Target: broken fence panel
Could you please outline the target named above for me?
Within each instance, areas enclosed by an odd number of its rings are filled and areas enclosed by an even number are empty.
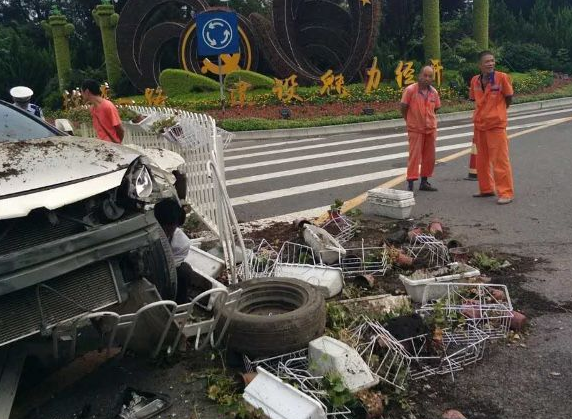
[[[431,315],[437,308],[445,314],[446,321],[453,325],[461,321],[470,323],[475,327],[486,334],[491,339],[497,339],[506,338],[510,330],[513,308],[507,286],[499,284],[442,283],[429,284],[424,293],[422,305],[418,312],[423,315]],[[430,295],[444,295],[436,301],[430,299]]]
[[[368,274],[376,276],[384,276],[390,266],[390,260],[386,247],[365,247],[362,239],[362,244],[360,248],[351,248],[345,249],[345,254],[340,253],[338,263],[332,265],[332,266],[341,268],[345,278],[351,278],[360,275],[364,275]]]
[[[417,235],[411,238],[410,245],[405,247],[408,254],[415,259],[422,259],[426,261],[428,268],[434,268],[443,267],[450,263],[450,258],[449,251],[445,244],[431,235]]]

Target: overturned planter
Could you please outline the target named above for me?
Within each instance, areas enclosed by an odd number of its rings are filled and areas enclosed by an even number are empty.
[[[278,277],[294,278],[298,279],[318,288],[325,298],[331,298],[337,295],[342,291],[343,285],[343,275],[341,269],[327,266],[311,265],[300,265],[276,262],[274,269],[274,275]]]
[[[219,276],[225,267],[225,261],[212,254],[204,251],[194,246],[190,246],[189,252],[185,260],[185,262],[192,266],[194,270],[200,271],[202,273],[214,278]]]
[[[311,372],[319,375],[326,375],[330,373],[335,373],[339,374],[345,386],[350,392],[355,393],[365,389],[371,388],[379,383],[379,378],[375,377],[368,366],[357,351],[348,345],[330,337],[324,336],[313,341],[309,345],[308,358],[310,362],[310,368]]]
[[[481,274],[479,270],[468,265],[455,262],[450,264],[446,268],[451,273],[446,273],[438,274],[441,269],[423,272],[418,271],[409,277],[401,274],[400,273],[399,278],[405,287],[408,294],[414,302],[422,302],[427,286],[430,284],[441,282],[450,282],[470,278],[477,277]],[[427,299],[437,299],[443,297],[446,293],[446,289],[441,289],[434,287],[436,289],[431,289],[431,295],[426,296]]]
[[[260,409],[271,419],[326,419],[326,414],[320,404],[315,400],[289,384],[285,383],[280,379],[258,366],[256,377],[246,388],[242,398],[256,409]]]
[[[322,228],[309,224],[304,225],[303,237],[307,245],[311,247],[315,254],[319,255],[322,262],[326,264],[332,264],[339,263],[341,257],[345,256],[346,251],[336,239],[332,235]]]

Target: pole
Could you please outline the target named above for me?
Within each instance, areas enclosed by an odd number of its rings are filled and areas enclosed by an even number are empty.
[[[221,60],[221,56],[219,53],[218,58],[218,70],[219,76],[220,96],[221,106],[224,114],[225,108],[225,102],[223,86],[222,64]]]

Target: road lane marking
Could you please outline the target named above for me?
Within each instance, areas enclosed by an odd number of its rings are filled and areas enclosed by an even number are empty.
[[[408,157],[409,152],[404,152],[349,161],[341,163],[333,163],[316,166],[309,166],[301,168],[255,175],[227,180],[226,185],[231,186],[260,181],[298,175],[300,174],[317,172],[327,170],[344,168],[354,166],[393,160]],[[437,152],[442,151],[448,151],[469,146],[472,143],[459,143],[461,144],[456,144],[439,147],[437,148]]]
[[[304,193],[319,191],[332,188],[351,185],[370,181],[392,177],[402,173],[407,169],[403,168],[399,168],[361,175],[310,184],[301,185],[289,188],[265,192],[244,196],[234,198],[230,199],[233,206],[250,204],[289,196],[298,195]]]
[[[376,151],[390,148],[394,148],[404,146],[408,146],[408,141],[397,142],[377,145],[373,146],[356,148],[348,150],[340,150],[324,153],[297,156],[280,159],[263,161],[258,162],[226,167],[225,172],[229,173],[234,171],[275,165],[296,162],[347,155],[371,151]],[[473,131],[437,137],[437,141],[442,141],[473,136]],[[514,130],[527,128],[533,126],[537,126],[542,123],[532,123],[511,127],[508,130]],[[258,153],[253,153],[252,155],[246,156],[234,156],[230,158],[226,158],[225,161],[257,156],[262,155]],[[278,153],[265,153],[263,155],[271,154],[274,155]]]

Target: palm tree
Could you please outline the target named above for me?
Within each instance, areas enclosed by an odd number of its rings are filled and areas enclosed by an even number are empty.
[[[473,3],[474,27],[474,38],[480,50],[484,50],[488,49],[489,45],[489,0],[474,0]]]
[[[427,60],[434,59],[441,59],[440,42],[440,11],[439,0],[423,0],[423,16],[424,38],[424,46],[425,56]]]

